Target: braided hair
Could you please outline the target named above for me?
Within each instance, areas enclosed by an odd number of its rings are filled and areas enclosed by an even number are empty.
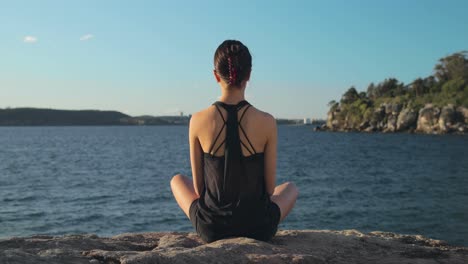
[[[252,60],[251,55],[247,47],[239,41],[235,40],[226,40],[220,44],[215,53],[214,58],[214,66],[216,71],[221,78],[230,86],[240,87],[241,83],[247,78],[251,70],[252,64]]]

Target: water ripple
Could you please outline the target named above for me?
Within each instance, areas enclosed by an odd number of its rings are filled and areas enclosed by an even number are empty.
[[[155,127],[0,127],[0,202],[0,237],[27,235],[38,233],[47,234],[87,233],[92,232],[102,235],[112,235],[125,232],[166,231],[193,231],[192,225],[173,198],[169,185],[172,175],[179,173],[191,175],[187,136],[188,129],[184,126],[159,126]],[[377,230],[405,233],[418,233],[455,244],[468,245],[468,194],[466,190],[468,183],[468,137],[452,135],[437,136],[431,135],[337,133],[316,133],[304,126],[279,126],[277,182],[292,181],[299,185],[300,195],[295,207],[279,229],[340,229],[355,228],[365,232]]]

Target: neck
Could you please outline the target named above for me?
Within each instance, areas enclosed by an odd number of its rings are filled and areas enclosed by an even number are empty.
[[[227,104],[236,104],[241,101],[245,99],[244,95],[245,87],[240,87],[242,88],[237,87],[233,87],[229,88],[225,87],[222,87],[222,94],[219,100]]]

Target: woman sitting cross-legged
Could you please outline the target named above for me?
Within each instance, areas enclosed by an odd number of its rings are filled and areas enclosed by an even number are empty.
[[[298,195],[298,190],[293,183],[287,182],[275,187],[277,147],[277,129],[275,117],[256,108],[244,99],[246,85],[250,78],[252,61],[248,48],[238,41],[226,40],[217,49],[214,56],[214,75],[221,88],[221,98],[209,107],[191,116],[189,128],[190,156],[193,180],[180,174],[174,176],[171,181],[171,189],[179,206],[189,218],[198,234],[204,241],[209,242],[225,238],[242,236],[267,241],[275,235],[279,222],[285,218],[293,207]]]

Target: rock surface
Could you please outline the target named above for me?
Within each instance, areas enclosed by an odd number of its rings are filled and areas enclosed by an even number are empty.
[[[359,119],[359,123],[355,123],[357,113],[343,112],[340,106],[332,108],[328,113],[326,126],[322,127],[319,131],[353,131],[376,132],[382,132],[386,133],[391,132],[412,132],[432,134],[440,134],[451,133],[464,134],[468,132],[468,108],[460,106],[459,107],[449,104],[440,108],[431,104],[427,104],[418,110],[401,104],[383,103],[375,108],[370,109]]]
[[[439,124],[439,128],[442,133],[445,133],[450,132],[451,128],[455,122],[455,117],[456,113],[453,105],[448,105],[444,107],[443,107],[440,114],[438,122]]]
[[[457,112],[459,113],[462,118],[462,121],[467,124],[468,124],[468,108],[460,106],[460,107],[457,108]]]
[[[417,117],[418,117],[418,113],[413,110],[414,109],[407,108],[402,111],[398,117],[397,124],[397,131],[404,131],[416,127]]]
[[[440,113],[440,109],[436,107],[435,107],[431,104],[427,104],[425,107],[419,110],[419,115],[417,125],[417,131],[420,131],[426,133],[433,133],[437,131],[438,129],[438,121]]]
[[[430,239],[417,235],[404,235],[382,232],[372,232],[365,234],[355,230],[334,231],[324,230],[282,230],[268,243],[242,237],[225,239],[207,244],[201,241],[195,233],[165,232],[141,233],[128,233],[110,237],[99,237],[92,234],[56,236],[39,235],[28,237],[16,237],[0,240],[0,263],[8,264],[29,263],[117,263],[125,264],[136,263],[297,263],[454,263],[468,263],[468,248],[451,246],[442,241]]]

